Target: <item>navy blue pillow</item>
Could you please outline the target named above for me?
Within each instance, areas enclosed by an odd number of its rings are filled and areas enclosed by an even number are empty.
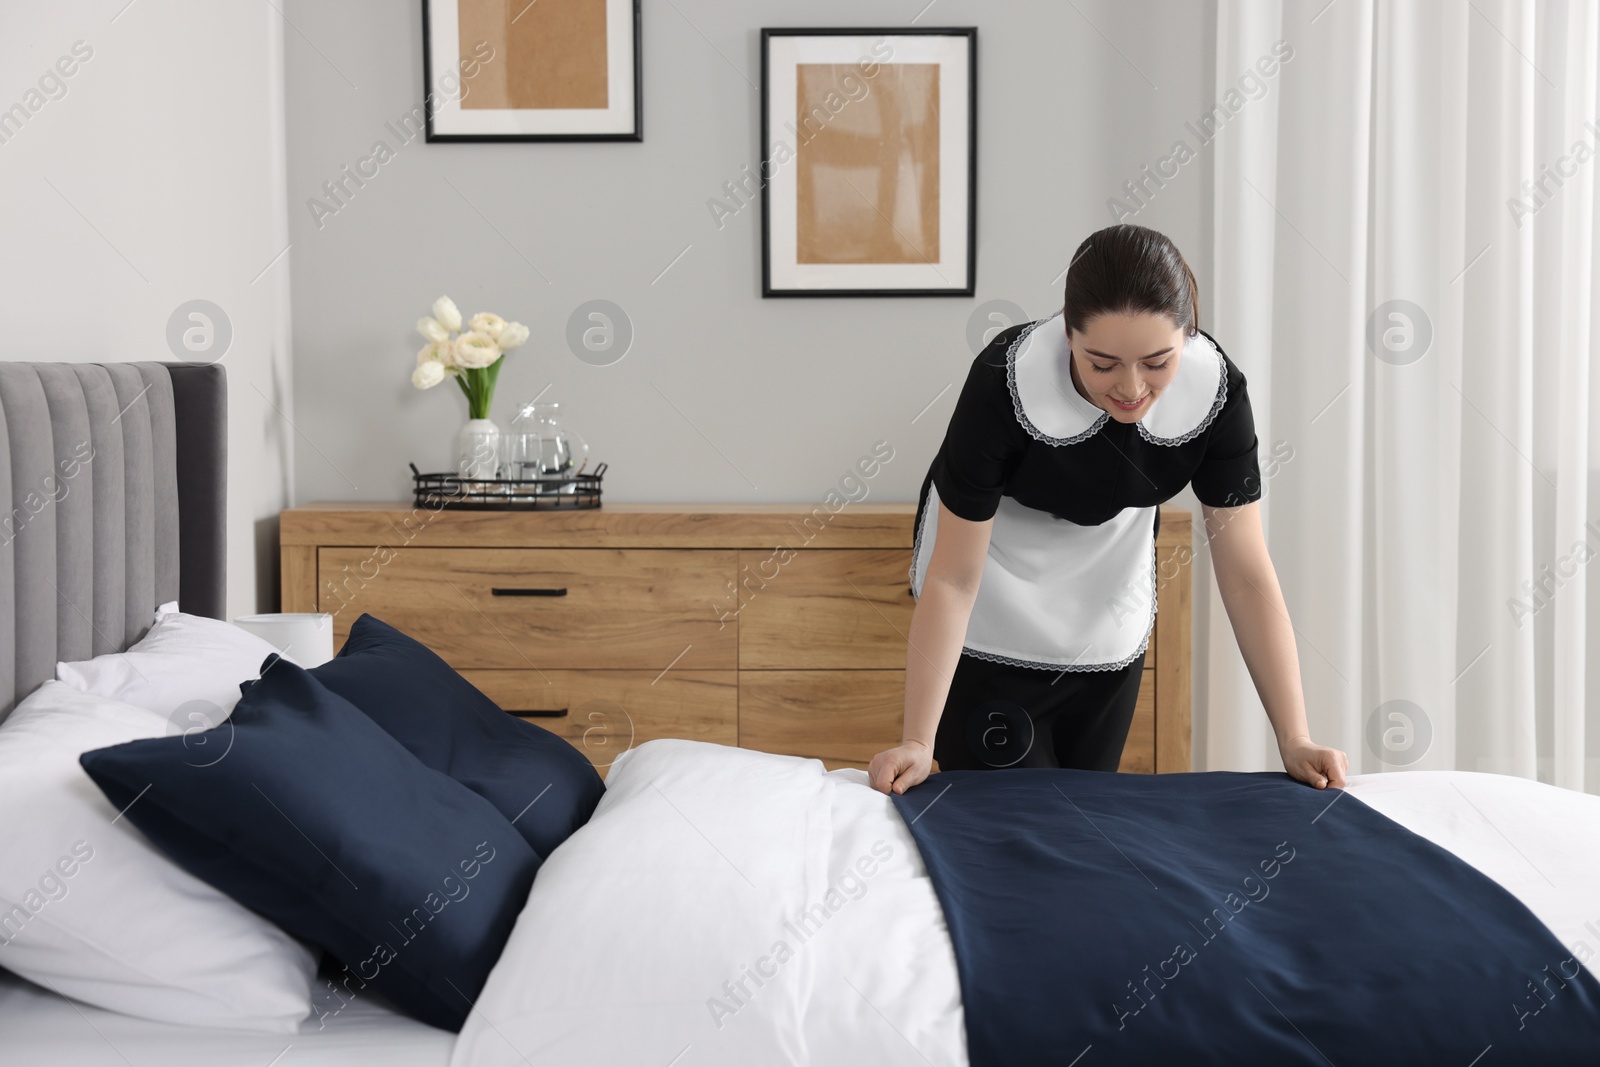
[[[426,767],[367,717],[294,664],[275,659],[261,679],[249,685],[228,721],[202,734],[141,740],[84,753],[80,763],[115,806],[180,866],[304,940],[321,947],[347,968],[337,982],[357,997],[368,984],[403,1011],[431,1025],[457,1032],[500,955],[542,860],[487,801],[447,776]]]
[[[359,708],[426,765],[451,777],[494,804],[543,858],[588,820],[604,792],[603,779],[585,756],[565,739],[505,712],[426,646],[367,613],[360,615],[336,658],[309,671],[325,686]]]

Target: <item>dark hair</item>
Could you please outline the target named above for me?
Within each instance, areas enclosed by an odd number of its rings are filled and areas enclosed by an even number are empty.
[[[1066,275],[1063,310],[1064,324],[1069,331],[1082,331],[1090,320],[1104,313],[1127,314],[1147,313],[1167,316],[1190,337],[1199,329],[1199,290],[1193,273],[1179,250],[1166,236],[1151,228],[1125,223],[1108,227],[1091,234],[1077,249]]]

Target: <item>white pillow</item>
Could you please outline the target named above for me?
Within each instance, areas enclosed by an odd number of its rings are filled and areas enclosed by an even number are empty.
[[[276,650],[271,644],[233,624],[211,618],[180,613],[174,604],[163,604],[157,612],[148,633],[126,652],[101,655],[87,661],[57,663],[56,677],[81,692],[107,697],[157,712],[186,728],[216,726],[229,715],[240,697],[240,683],[257,678],[262,662]]]
[[[310,1011],[316,959],[305,945],[167,859],[116,809],[82,769],[77,758],[85,751],[169,733],[166,717],[149,710],[82,693],[59,681],[47,681],[0,723],[0,939],[0,966],[68,997],[130,1015],[187,1025],[294,1033]]]

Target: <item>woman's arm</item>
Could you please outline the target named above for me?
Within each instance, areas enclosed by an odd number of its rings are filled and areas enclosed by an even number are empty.
[[[1281,758],[1289,775],[1317,787],[1344,787],[1349,760],[1343,751],[1315,744],[1310,737],[1306,718],[1295,636],[1263,534],[1258,500],[1239,507],[1217,508],[1202,504],[1202,512],[1220,594],[1248,669],[1276,735]]]
[[[931,770],[932,752],[937,727],[959,657],[987,555],[993,520],[974,522],[956,516],[940,502],[934,548],[909,628],[902,744],[874,755],[868,770],[870,783],[878,791],[900,793],[924,780]]]

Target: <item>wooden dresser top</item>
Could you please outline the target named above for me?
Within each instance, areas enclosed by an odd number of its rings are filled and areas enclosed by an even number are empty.
[[[792,548],[911,548],[915,505],[911,503],[847,503],[834,512],[821,503],[761,504],[604,503],[600,508],[532,511],[431,510],[400,502],[319,502],[282,511],[279,542],[284,546],[321,546],[413,543],[438,547],[573,547],[575,541],[586,547],[722,548],[770,549],[781,542]],[[1191,538],[1191,512],[1163,504],[1159,546],[1189,545]]]

